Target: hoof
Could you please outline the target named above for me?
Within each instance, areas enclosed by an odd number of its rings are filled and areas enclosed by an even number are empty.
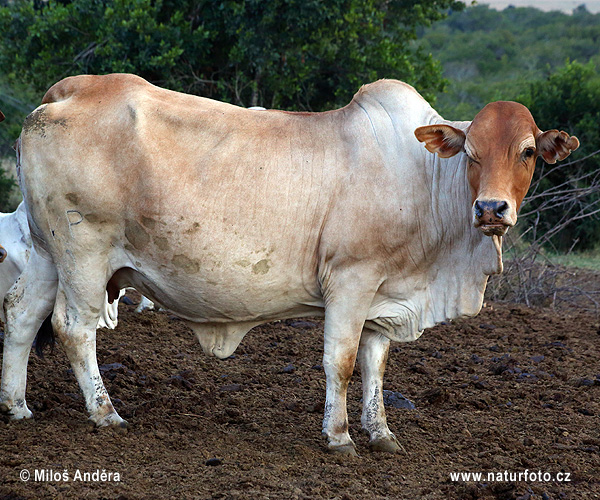
[[[369,447],[371,451],[379,452],[392,453],[397,453],[401,451],[405,451],[404,449],[395,437],[392,435],[388,438],[381,438],[373,440],[369,442]]]
[[[97,420],[92,417],[91,416],[89,420],[94,423],[95,426],[99,428],[106,427],[116,428],[121,429],[125,429],[129,426],[128,422],[123,419],[115,412],[109,414],[98,420]]]
[[[0,413],[7,415],[11,420],[17,420],[30,419],[33,417],[33,413],[27,408],[26,404],[12,406],[6,402],[2,402],[0,405]]]
[[[355,448],[354,443],[342,445],[329,445],[328,449],[330,453],[337,455],[357,457],[358,455]]]

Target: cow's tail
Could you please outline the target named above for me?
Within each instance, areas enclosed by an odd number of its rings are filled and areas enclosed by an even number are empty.
[[[50,314],[44,321],[40,327],[34,341],[36,354],[41,358],[45,357],[44,356],[44,349],[49,346],[52,354],[54,349],[55,341],[55,336],[54,331],[52,325],[52,314]]]

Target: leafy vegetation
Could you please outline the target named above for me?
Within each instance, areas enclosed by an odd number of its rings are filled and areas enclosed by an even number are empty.
[[[504,99],[515,99],[533,82],[547,78],[568,61],[591,62],[600,67],[600,14],[592,14],[580,6],[572,15],[559,12],[545,12],[532,8],[508,8],[498,12],[485,5],[477,5],[460,12],[453,12],[447,19],[437,23],[428,29],[420,31],[420,44],[423,50],[431,52],[443,65],[444,75],[450,82],[445,93],[438,94],[436,107],[445,117],[456,120],[470,120],[488,102]]]
[[[11,206],[11,200],[10,198],[11,192],[16,186],[15,182],[4,170],[0,168],[0,211],[8,211],[15,208]]]
[[[82,73],[134,72],[153,82],[172,89],[209,96],[247,106],[260,104],[286,108],[319,110],[346,103],[361,83],[386,76],[400,78],[416,85],[429,97],[442,88],[441,68],[429,54],[412,47],[417,28],[442,18],[445,9],[464,5],[454,0],[407,0],[391,2],[384,0],[276,0],[265,2],[260,0],[186,1],[162,0],[78,0],[46,3],[17,0],[0,9],[0,31],[4,34],[0,51],[0,65],[8,70],[10,83],[26,80],[40,93],[65,76]]]

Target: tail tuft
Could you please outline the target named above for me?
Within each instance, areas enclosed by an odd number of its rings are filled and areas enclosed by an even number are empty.
[[[55,338],[54,331],[52,325],[52,313],[44,320],[38,332],[34,341],[35,351],[40,358],[45,357],[43,352],[46,346],[50,346],[50,351],[52,354],[54,350]]]

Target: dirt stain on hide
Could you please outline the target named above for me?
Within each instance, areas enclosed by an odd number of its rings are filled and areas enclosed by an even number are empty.
[[[199,229],[200,225],[198,222],[194,222],[192,226],[187,230],[184,232],[187,234],[191,234],[197,232]]]
[[[150,218],[143,216],[142,219],[142,224],[146,227],[152,230],[153,228],[154,230],[157,224],[157,221],[151,218]]]
[[[40,107],[28,115],[25,119],[23,127],[23,132],[27,134],[37,132],[43,137],[45,137],[45,131],[47,124],[47,120],[45,115],[46,107]]]
[[[48,126],[59,126],[66,129],[68,125],[67,119],[61,118],[54,120],[48,118],[45,106],[38,108],[28,115],[25,119],[23,127],[23,132],[26,134],[37,132],[41,137],[46,137],[46,130]]]
[[[79,198],[77,194],[75,193],[68,193],[65,195],[65,199],[71,203],[76,205],[79,201]]]
[[[48,123],[50,124],[59,126],[63,128],[67,128],[68,122],[66,119],[62,118],[63,119],[52,120]]]
[[[187,273],[191,274],[199,272],[200,266],[199,261],[193,260],[186,256],[181,254],[179,254],[174,256],[172,262],[174,266],[182,270]]]
[[[252,272],[255,274],[265,274],[269,272],[270,267],[271,267],[268,259],[262,259],[254,264],[252,267]]]
[[[128,104],[127,107],[129,115],[133,122],[136,122],[137,120],[137,112],[134,106]]]
[[[163,251],[167,251],[169,248],[169,241],[167,237],[154,236],[153,239],[154,243],[159,250]]]
[[[99,215],[92,213],[85,215],[85,218],[88,222],[93,223],[98,223],[102,224],[107,222],[106,220],[102,218]]]
[[[133,245],[133,247],[139,250],[142,250],[146,248],[150,241],[150,237],[142,225],[135,221],[129,221],[126,226],[125,231],[125,236],[129,242]]]

